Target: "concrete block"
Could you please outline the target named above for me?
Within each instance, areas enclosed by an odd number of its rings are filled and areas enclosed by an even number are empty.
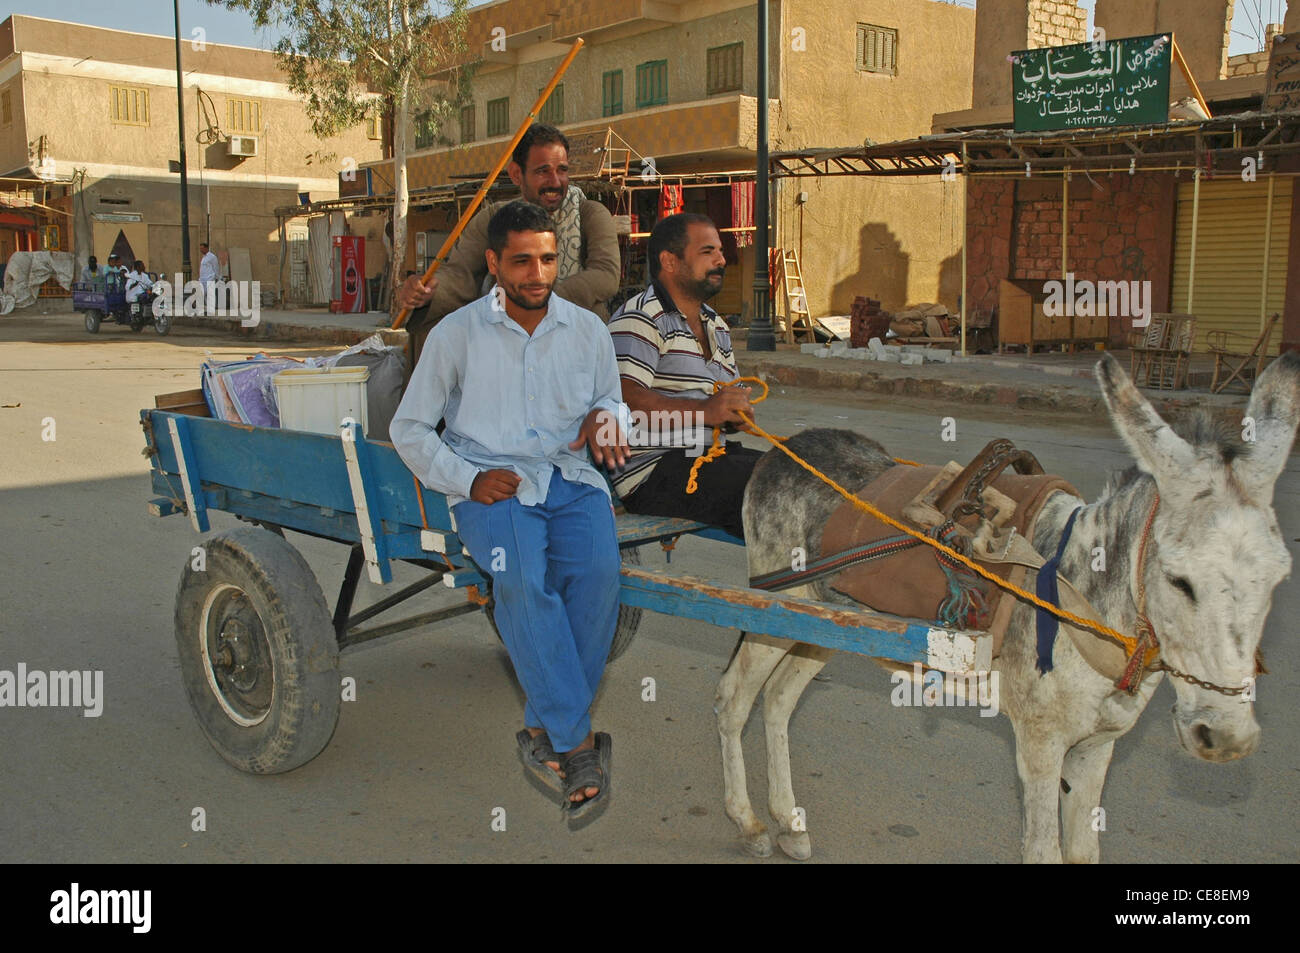
[[[823,346],[819,346],[817,350],[813,353],[818,358],[828,358],[830,355],[830,348]]]
[[[876,355],[877,360],[882,360],[888,362],[898,363],[902,355],[900,349],[896,348],[885,348]]]
[[[835,356],[840,356],[846,353],[850,350],[850,342],[841,340],[835,340],[829,343],[830,353]]]
[[[823,346],[814,342],[812,343],[802,343],[800,346],[800,352],[803,354],[816,354]]]
[[[927,362],[934,363],[951,363],[953,356],[952,349],[930,348],[925,351],[924,357]]]
[[[873,355],[875,359],[883,359],[881,356],[882,352],[886,350],[886,346],[879,337],[872,337],[868,343],[868,348]]]
[[[900,364],[907,366],[914,366],[924,364],[924,359],[921,355],[913,353],[904,353],[899,357]]]

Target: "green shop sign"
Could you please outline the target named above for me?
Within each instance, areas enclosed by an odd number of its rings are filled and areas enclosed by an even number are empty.
[[[1011,54],[1015,131],[1043,131],[1079,127],[1096,127],[1166,123],[1168,119],[1172,39],[1168,33],[1021,51]]]

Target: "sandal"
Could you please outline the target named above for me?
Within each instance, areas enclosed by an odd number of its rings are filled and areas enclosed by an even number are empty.
[[[543,731],[534,738],[526,728],[517,733],[516,738],[523,764],[533,775],[550,789],[561,793],[564,788],[563,778],[546,764],[549,760],[558,763],[562,760],[554,750],[547,733]]]
[[[610,775],[612,748],[612,740],[609,734],[597,731],[594,740],[594,748],[573,752],[561,760],[561,767],[565,776],[563,814],[570,819],[580,818],[590,811],[599,803],[606,803],[610,788]],[[580,801],[569,800],[573,794],[584,791],[587,787],[599,787],[598,794]]]

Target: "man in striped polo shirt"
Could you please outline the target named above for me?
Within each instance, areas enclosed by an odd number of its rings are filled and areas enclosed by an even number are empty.
[[[688,495],[685,489],[691,467],[711,438],[711,427],[722,426],[730,432],[743,423],[740,411],[754,418],[748,388],[732,385],[715,394],[713,385],[734,380],[738,375],[727,325],[705,302],[721,290],[725,266],[719,231],[705,215],[685,213],[662,218],[654,227],[649,238],[650,286],[616,312],[609,324],[619,368],[622,396],[644,432],[628,439],[633,451],[623,472],[614,478],[614,485],[628,512],[694,519],[715,525],[743,537],[741,514],[744,488],[762,452],[746,448],[738,441],[727,441],[725,455],[700,468],[697,493]],[[650,446],[646,446],[645,421],[649,422]]]

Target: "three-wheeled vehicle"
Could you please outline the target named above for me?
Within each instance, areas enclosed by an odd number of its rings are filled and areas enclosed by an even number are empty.
[[[171,317],[162,303],[155,309],[155,296],[151,293],[144,294],[135,302],[127,302],[124,282],[73,282],[73,309],[83,313],[86,330],[90,333],[98,333],[101,323],[106,320],[123,325],[129,325],[132,331],[139,332],[149,323],[153,324],[158,334],[165,335],[170,331]]]

